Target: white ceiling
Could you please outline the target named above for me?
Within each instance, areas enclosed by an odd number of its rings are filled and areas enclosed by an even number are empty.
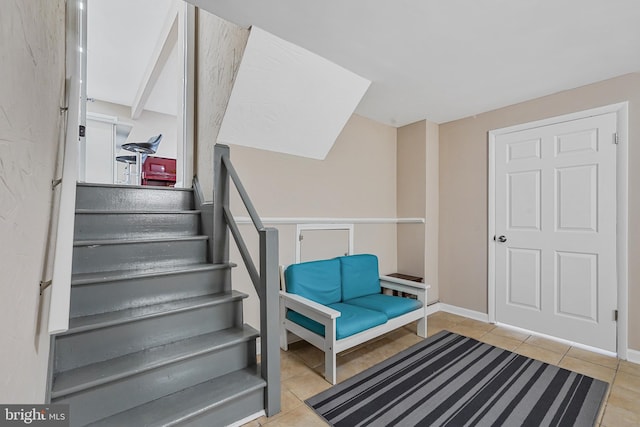
[[[87,0],[87,97],[96,99],[131,106],[138,91],[155,48],[159,41],[163,26],[174,0]],[[145,105],[144,109],[173,115],[177,115],[179,66],[177,47],[174,48],[167,61]]]
[[[373,82],[355,112],[386,124],[400,126],[426,118],[438,123],[445,122],[624,74],[640,70],[640,0],[411,0],[188,0],[221,17],[244,27],[254,25],[326,58]]]
[[[635,71],[640,71],[640,0],[420,0],[323,0],[188,0],[225,19],[246,27],[254,25],[320,55],[373,82],[356,110],[359,114],[397,127],[425,118],[441,123]],[[173,0],[88,0],[88,96],[128,106],[132,104]],[[153,89],[145,109],[175,115],[177,111],[178,57],[175,48]]]

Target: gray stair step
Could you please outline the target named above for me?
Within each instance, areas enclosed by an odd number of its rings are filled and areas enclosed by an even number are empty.
[[[247,295],[237,291],[230,292],[232,293],[208,295],[169,302],[136,308],[81,317],[71,318],[69,322],[69,330],[59,335],[70,335],[94,329],[99,329],[124,323],[128,323],[150,318],[178,312],[193,310],[204,307],[221,304],[233,300],[246,298]]]
[[[248,295],[235,291],[231,292],[197,297],[149,306],[69,319],[69,330],[57,335],[54,364],[54,373],[65,371],[132,353],[195,336],[242,325],[242,301]]]
[[[72,277],[72,286],[80,286],[108,282],[112,282],[124,280],[133,280],[145,277],[155,277],[177,275],[187,272],[218,270],[224,270],[238,266],[234,263],[214,264],[204,263],[184,266],[170,267],[157,267],[149,269],[129,270],[122,270],[74,274]]]
[[[151,270],[121,271],[77,274],[72,277],[72,284],[70,306],[70,317],[78,317],[145,306],[210,294],[225,292],[224,283],[235,263],[226,264],[199,264],[180,267],[160,268]]]
[[[245,324],[243,328],[231,328],[182,340],[90,365],[57,374],[54,380],[51,397],[55,399],[67,395],[85,390],[148,371],[189,358],[216,351],[255,339],[260,335],[257,330]]]
[[[231,373],[186,389],[91,424],[92,427],[154,426],[200,426],[207,427],[228,425],[264,409],[264,393],[265,381],[261,378],[257,367],[251,367]]]
[[[132,270],[139,270],[206,263],[208,236],[184,236],[182,237],[146,239],[115,239],[74,241],[72,270],[74,274],[85,273],[93,273],[103,271]]]
[[[76,191],[76,209],[119,210],[139,210],[143,211],[156,210],[192,210],[194,204],[193,190],[162,187],[98,184],[78,183]]]
[[[91,210],[81,209],[76,211],[75,217],[74,240],[134,238],[170,236],[192,236],[199,234],[200,222],[200,211],[196,210],[172,211],[148,211],[142,212],[130,211]]]
[[[109,416],[128,410],[201,383],[250,366],[255,366],[255,340],[253,344],[245,342],[213,352],[208,352],[191,357],[148,371],[53,400],[54,403],[68,403],[73,409],[73,420],[81,426]],[[249,358],[254,359],[250,365]],[[254,352],[250,358],[249,352]]]

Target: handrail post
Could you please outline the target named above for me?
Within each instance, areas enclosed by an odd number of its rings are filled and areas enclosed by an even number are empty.
[[[229,207],[229,177],[223,160],[223,156],[229,156],[229,147],[225,145],[216,144],[214,148],[214,165],[213,224],[213,238],[210,244],[212,263],[227,263],[229,260],[229,232],[224,215],[224,210]],[[225,280],[225,286],[230,287],[230,280]]]
[[[279,248],[278,239],[278,230],[274,228],[266,228],[259,231],[260,241],[260,277],[263,296],[260,300],[260,324],[261,346],[261,370],[262,378],[268,383],[265,395],[265,409],[268,417],[280,412],[281,402],[280,365],[279,332],[279,288],[278,255]]]

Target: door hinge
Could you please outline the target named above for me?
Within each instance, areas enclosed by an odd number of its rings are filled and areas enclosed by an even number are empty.
[[[618,310],[616,310],[618,309],[614,310],[614,321],[618,321]]]
[[[614,133],[613,136],[613,143],[617,145],[618,143],[619,145],[619,137],[618,133]]]
[[[86,127],[84,125],[80,125],[79,128],[79,137],[85,137],[86,135]]]
[[[302,234],[299,234],[298,239],[300,242],[303,241],[304,237]]]

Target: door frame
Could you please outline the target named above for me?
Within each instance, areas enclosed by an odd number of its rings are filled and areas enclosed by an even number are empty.
[[[529,129],[544,126],[616,112],[617,122],[618,146],[616,155],[617,165],[616,177],[617,181],[617,220],[616,231],[617,263],[616,267],[617,275],[617,307],[618,312],[617,333],[617,354],[619,358],[626,360],[628,343],[628,120],[628,101],[623,102],[564,115],[488,131],[488,233],[487,237],[488,255],[488,312],[489,322],[497,323],[495,301],[496,296],[495,251],[495,243],[493,239],[495,232],[495,142],[497,136]]]
[[[195,152],[195,134],[196,66],[196,6],[184,0],[178,5],[178,40],[177,44],[179,60],[179,70],[178,95],[176,100],[178,104],[177,123],[177,136],[176,183],[181,183],[183,188],[191,188],[193,184]],[[90,6],[91,0],[78,0],[77,2],[66,6],[70,11],[79,15],[83,25],[76,28],[67,28],[67,32],[74,36],[73,41],[74,52],[67,51],[67,58],[77,55],[75,51],[75,41],[79,39],[79,44],[81,75],[85,77],[80,80],[80,125],[86,125],[87,83],[87,10]]]
[[[116,164],[116,127],[118,124],[118,119],[117,117],[104,114],[90,112],[86,112],[84,120],[85,128],[86,128],[88,120],[105,123],[109,124],[113,126],[112,130],[111,153],[111,157],[114,161],[111,163],[112,179],[113,184],[117,183],[117,172],[118,172]],[[80,154],[78,182],[86,182],[86,136],[80,143]],[[79,180],[82,176],[83,180]]]

